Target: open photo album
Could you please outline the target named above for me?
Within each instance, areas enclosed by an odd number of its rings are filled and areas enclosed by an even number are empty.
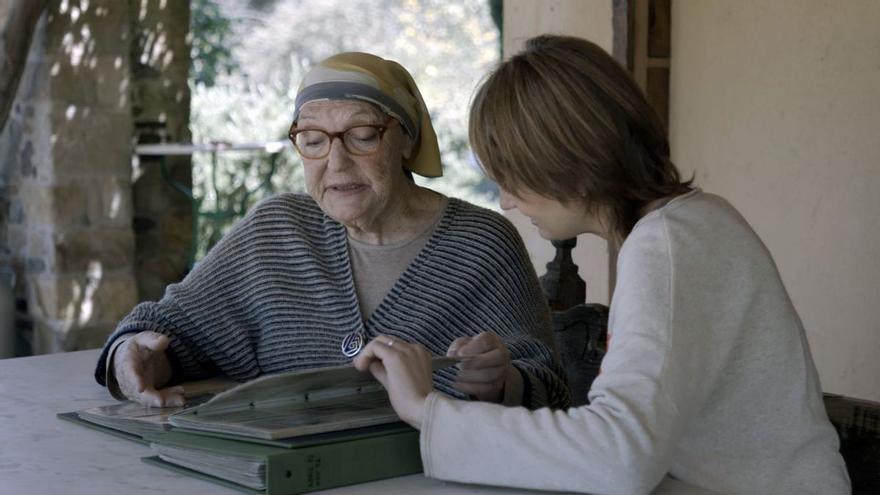
[[[184,407],[154,408],[128,401],[57,415],[62,418],[149,445],[154,455],[143,459],[148,463],[252,493],[299,493],[421,472],[418,432],[402,422],[392,408],[386,392],[370,373],[359,372],[351,364],[266,375],[241,384],[223,378],[183,384],[188,403]],[[459,358],[437,357],[431,365],[436,370],[456,364]]]

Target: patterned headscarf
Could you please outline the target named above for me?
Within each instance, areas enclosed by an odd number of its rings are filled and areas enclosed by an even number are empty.
[[[442,173],[438,143],[425,103],[411,75],[398,63],[365,53],[349,52],[335,55],[323,60],[306,74],[297,92],[293,121],[296,122],[303,106],[310,101],[343,99],[365,101],[378,107],[381,111],[398,120],[407,134],[413,139],[414,145],[410,159],[404,159],[404,168],[426,177],[440,177]]]

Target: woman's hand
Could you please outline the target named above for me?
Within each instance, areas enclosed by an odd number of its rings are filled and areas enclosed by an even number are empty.
[[[386,389],[393,407],[401,419],[417,429],[421,429],[425,399],[432,390],[432,366],[430,353],[420,344],[410,344],[393,337],[379,335],[374,338],[358,355],[353,361],[354,366],[361,371],[369,370]]]
[[[159,407],[184,406],[184,391],[182,386],[160,388],[170,380],[172,372],[170,363],[164,352],[170,342],[167,336],[152,331],[143,331],[123,342],[116,351],[114,357],[114,374],[121,391],[129,399],[148,406]]]
[[[474,337],[460,337],[451,344],[446,355],[465,358],[458,364],[460,370],[455,386],[458,390],[471,395],[482,401],[500,403],[505,399],[505,395],[519,397],[517,404],[521,402],[522,388],[521,377],[511,364],[510,359],[510,353],[501,338],[492,331],[484,331]]]

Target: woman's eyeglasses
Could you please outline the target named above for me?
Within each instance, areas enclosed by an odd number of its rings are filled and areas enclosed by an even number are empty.
[[[326,157],[330,153],[332,142],[335,138],[340,138],[346,151],[351,155],[360,156],[373,154],[378,150],[384,134],[396,120],[392,118],[384,125],[362,125],[354,126],[340,132],[332,133],[319,129],[296,129],[290,131],[289,138],[301,156],[308,159],[320,159]]]

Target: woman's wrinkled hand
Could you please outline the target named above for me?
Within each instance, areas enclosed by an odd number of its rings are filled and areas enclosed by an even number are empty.
[[[354,366],[361,371],[369,370],[387,390],[392,406],[401,419],[417,429],[421,429],[425,401],[432,388],[432,365],[430,353],[421,345],[408,343],[387,335],[379,335],[374,338],[359,354],[353,361]]]
[[[460,369],[455,386],[460,391],[473,396],[482,401],[500,403],[505,398],[505,387],[514,386],[518,373],[511,364],[510,353],[503,341],[497,334],[491,331],[485,331],[473,337],[460,337],[453,342],[447,351],[447,356],[460,357],[464,359],[457,365]]]
[[[130,400],[152,407],[168,407],[185,405],[183,386],[160,388],[171,379],[172,371],[171,366],[165,352],[170,342],[167,336],[152,331],[143,331],[123,342],[116,351],[114,357],[114,374],[121,391]]]

